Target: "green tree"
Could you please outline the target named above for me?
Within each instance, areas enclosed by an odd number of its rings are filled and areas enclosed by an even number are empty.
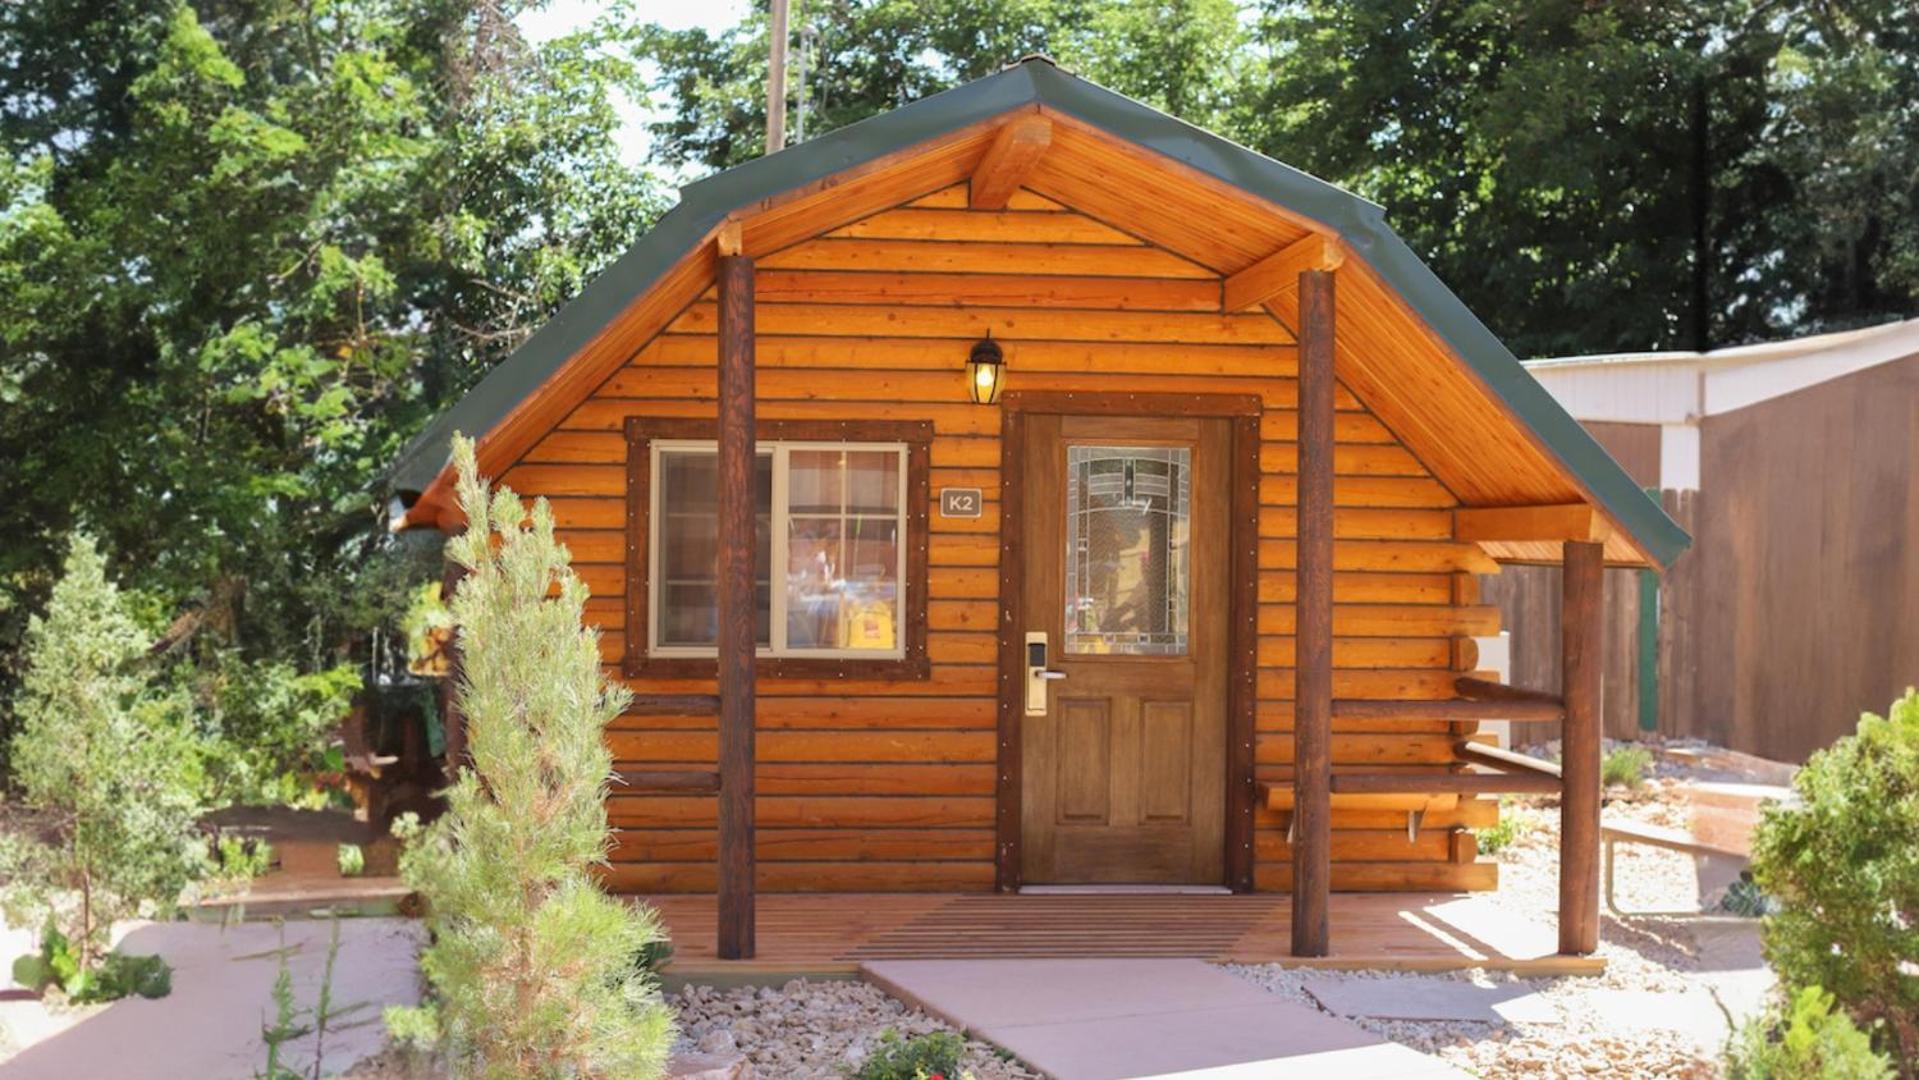
[[[186,609],[192,633],[171,654],[196,668],[209,715],[236,712],[238,692],[300,693],[290,680],[367,659],[366,631],[399,615],[411,584],[438,570],[438,550],[385,536],[379,473],[424,421],[474,382],[646,227],[664,205],[661,184],[620,156],[618,98],[641,81],[605,27],[533,45],[512,24],[528,3],[473,0],[200,0],[113,0],[104,4],[0,4],[0,337],[0,570],[0,651],[18,649],[22,617],[51,587],[62,534],[81,525],[106,539],[126,583],[164,619]]]
[[[822,134],[988,74],[1031,53],[1048,54],[1066,67],[1198,124],[1212,124],[1226,113],[1244,39],[1233,0],[838,0],[797,6],[792,18],[793,49],[806,49],[803,93],[793,64],[788,106],[796,118],[803,109],[807,136]],[[656,160],[680,168],[717,170],[763,154],[766,99],[767,18],[758,4],[747,20],[714,36],[701,28],[674,32],[652,25],[635,32],[635,47],[658,66],[655,88],[666,93],[674,110],[651,125]]]
[[[646,1077],[660,1075],[673,1038],[671,1017],[649,975],[635,961],[663,936],[653,913],[607,896],[593,875],[611,843],[604,798],[614,773],[603,730],[624,708],[631,695],[601,673],[596,632],[582,624],[588,589],[571,571],[544,499],[527,508],[507,489],[491,494],[477,474],[471,441],[454,444],[466,530],[449,544],[450,555],[469,571],[451,602],[461,648],[462,676],[457,692],[472,757],[448,793],[448,813],[412,837],[401,864],[408,881],[425,896],[435,936],[421,963],[438,997],[439,1023],[452,1056],[488,1077]]]
[[[24,807],[34,812],[34,835],[13,835],[0,848],[0,876],[8,918],[17,925],[52,924],[70,943],[83,981],[107,952],[112,924],[149,906],[170,907],[204,863],[204,852],[195,842],[197,748],[179,717],[180,703],[156,691],[146,657],[148,640],[131,618],[92,538],[76,535],[44,616],[33,617],[27,634],[26,671],[16,707],[22,722],[11,749]]]

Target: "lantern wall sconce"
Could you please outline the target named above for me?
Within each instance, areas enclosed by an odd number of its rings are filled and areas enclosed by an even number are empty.
[[[1004,354],[999,345],[991,339],[989,330],[987,336],[973,345],[966,366],[967,380],[972,402],[982,405],[990,405],[997,402],[1003,386],[1005,370]]]

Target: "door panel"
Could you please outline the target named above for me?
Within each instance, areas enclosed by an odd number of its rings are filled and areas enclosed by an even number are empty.
[[[1027,414],[1021,468],[1022,570],[1018,632],[1044,631],[1053,670],[1065,677],[1048,683],[1046,715],[1025,715],[1022,724],[1022,877],[1032,883],[1220,884],[1223,874],[1230,446],[1229,420],[1085,417]]]

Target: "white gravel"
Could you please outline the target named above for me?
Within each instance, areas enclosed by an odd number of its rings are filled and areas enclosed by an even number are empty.
[[[668,999],[678,1013],[683,1050],[746,1054],[758,1077],[840,1077],[842,1067],[862,1060],[887,1028],[906,1038],[952,1028],[863,982],[794,980],[778,988],[722,990],[692,985]],[[1018,1080],[1038,1075],[1001,1056],[991,1045],[970,1040],[961,1066],[980,1080]]]
[[[1608,962],[1604,975],[1521,981],[1504,972],[1476,971],[1429,976],[1491,986],[1522,984],[1555,1006],[1561,1021],[1553,1024],[1395,1021],[1351,1018],[1365,1028],[1484,1077],[1558,1077],[1683,1078],[1716,1076],[1724,1026],[1716,1007],[1708,1009],[1707,1023],[1690,1034],[1611,1019],[1593,1003],[1606,992],[1683,993],[1702,1006],[1716,1000],[1699,960],[1699,925],[1682,919],[1638,918],[1622,921],[1604,912],[1599,953]],[[1511,800],[1501,813],[1527,822],[1518,838],[1495,856],[1500,864],[1499,899],[1513,908],[1550,918],[1557,907],[1558,806],[1555,798]],[[1627,910],[1688,910],[1698,905],[1698,882],[1692,858],[1675,851],[1631,845],[1618,849],[1617,894]],[[1605,816],[1677,828],[1687,826],[1687,803],[1676,770],[1656,765],[1653,778],[1636,791],[1608,790]],[[1227,970],[1282,997],[1318,1006],[1301,984],[1307,978],[1376,979],[1393,977],[1385,972],[1327,973],[1268,965],[1228,966]],[[1740,1004],[1728,996],[1737,1017]]]

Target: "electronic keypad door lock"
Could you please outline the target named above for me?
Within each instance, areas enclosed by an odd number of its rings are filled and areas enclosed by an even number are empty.
[[[1045,716],[1048,710],[1048,682],[1065,679],[1067,674],[1048,669],[1048,635],[1042,631],[1030,631],[1025,634],[1026,662],[1025,699],[1025,716]]]

